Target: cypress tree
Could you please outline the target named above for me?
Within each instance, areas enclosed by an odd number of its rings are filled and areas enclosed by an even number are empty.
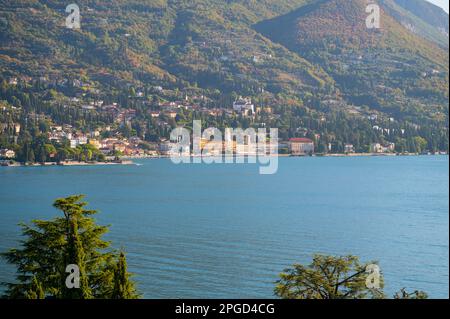
[[[127,271],[127,264],[125,254],[121,252],[118,259],[114,272],[114,287],[112,292],[111,299],[136,299],[138,296],[135,288],[133,283],[129,279],[130,275]]]
[[[72,215],[69,221],[69,232],[68,236],[67,245],[66,260],[65,265],[74,265],[78,266],[79,272],[79,288],[71,288],[67,287],[65,278],[66,277],[62,276],[63,284],[61,288],[62,294],[62,299],[88,299],[92,297],[91,291],[89,287],[88,280],[85,268],[85,255],[81,241],[79,237],[78,227],[77,223],[76,216]]]

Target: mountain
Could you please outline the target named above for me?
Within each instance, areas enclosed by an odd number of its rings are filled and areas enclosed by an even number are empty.
[[[318,0],[286,15],[258,23],[255,29],[280,43],[297,51],[312,47],[326,50],[329,45],[340,48],[352,48],[356,49],[381,48],[403,49],[411,52],[415,52],[445,66],[447,53],[421,38],[416,36],[402,25],[383,8],[381,12],[381,29],[370,29],[366,27],[366,19],[368,15],[365,10],[370,1],[360,0]]]
[[[249,95],[256,88],[264,87],[273,92],[298,90],[299,86],[309,91],[314,91],[321,85],[332,82],[328,75],[299,56],[263,38],[250,27],[257,20],[274,16],[300,5],[303,1],[290,0],[275,4],[270,1],[168,1],[162,0],[148,1],[77,1],[81,11],[81,30],[71,30],[64,27],[66,1],[15,1],[1,0],[0,4],[7,20],[1,32],[0,66],[5,74],[13,75],[17,70],[32,76],[48,74],[77,76],[81,73],[93,80],[116,86],[126,83],[151,83],[155,85],[215,89],[227,92],[240,90]]]
[[[447,13],[441,8],[427,1],[419,0],[395,0],[396,4],[409,11],[429,24],[441,30],[448,35],[449,29],[449,17]]]
[[[260,22],[253,27],[272,41],[279,43],[302,56],[312,63],[319,65],[333,78],[344,95],[346,100],[356,105],[390,113],[398,117],[417,116],[421,117],[425,114],[440,118],[448,112],[448,52],[435,44],[411,32],[381,7],[381,29],[370,29],[366,27],[366,5],[371,2],[360,0],[324,0],[313,2],[285,15]]]
[[[449,15],[441,8],[423,0],[383,0],[382,3],[386,11],[404,26],[412,32],[417,34],[437,44],[446,49],[449,47]]]
[[[363,151],[374,141],[411,141],[404,149],[415,150],[414,137],[427,139],[433,150],[448,149],[448,48],[439,29],[445,30],[444,16],[435,7],[426,5],[423,0],[408,3],[396,0],[381,0],[381,29],[369,29],[365,26],[367,1],[357,0],[77,0],[81,15],[81,29],[69,29],[65,27],[67,2],[60,0],[0,0],[0,103],[23,109],[22,120],[26,123],[27,113],[44,113],[58,123],[69,117],[73,126],[83,130],[113,123],[110,114],[80,111],[80,104],[100,100],[138,110],[139,117],[132,124],[136,131],[155,140],[168,132],[167,126],[185,125],[194,115],[179,114],[177,123],[166,119],[157,125],[148,119],[148,111],[158,109],[161,101],[179,101],[193,97],[200,98],[199,107],[229,108],[236,96],[247,96],[268,112],[253,119],[243,118],[219,119],[205,115],[203,119],[213,125],[271,125],[279,127],[282,138],[305,135],[311,138],[322,135],[321,146],[325,150],[332,141],[342,150],[345,143],[354,143]],[[372,131],[382,124],[369,121],[375,112],[384,126],[396,126],[396,131],[409,132],[408,137]],[[65,114],[66,104],[73,108],[73,113]],[[15,77],[25,81],[16,85]],[[140,92],[142,99],[136,99],[136,92]],[[120,134],[131,135],[130,130]]]

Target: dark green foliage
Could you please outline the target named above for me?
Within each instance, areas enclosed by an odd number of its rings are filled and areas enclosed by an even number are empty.
[[[8,262],[17,266],[17,275],[16,282],[8,284],[7,298],[27,298],[40,299],[44,297],[78,299],[101,298],[111,298],[115,283],[115,273],[116,265],[124,262],[123,257],[108,249],[110,243],[105,241],[101,238],[109,229],[104,226],[97,226],[92,216],[98,212],[85,209],[87,203],[82,201],[84,196],[78,195],[56,200],[54,206],[64,213],[64,217],[58,217],[50,221],[34,220],[31,226],[22,224],[22,231],[25,238],[20,249],[12,249],[8,252],[2,254]],[[68,289],[66,282],[67,275],[66,270],[67,265],[78,265],[80,273],[80,289]],[[129,282],[125,286],[129,288],[128,292],[134,292],[133,283]],[[122,267],[122,276],[129,277],[126,268]],[[127,297],[134,297],[137,295],[129,293]]]
[[[284,299],[351,299],[378,298],[382,297],[383,279],[380,273],[380,289],[367,289],[366,282],[367,277],[366,270],[367,265],[360,264],[359,260],[356,256],[338,257],[316,255],[310,265],[306,266],[295,264],[293,268],[287,269],[282,273],[275,289],[275,294]]]
[[[0,148],[15,149],[20,162],[76,160],[89,160],[90,151],[82,148],[72,149],[65,142],[55,143],[47,140],[48,125],[37,117],[42,114],[57,125],[68,124],[85,133],[93,129],[112,125],[117,133],[124,137],[137,136],[151,143],[167,137],[171,128],[177,125],[189,126],[193,117],[213,126],[257,127],[260,122],[268,127],[278,127],[283,138],[320,135],[315,141],[321,153],[327,152],[330,143],[333,151],[341,151],[346,143],[353,144],[357,152],[367,152],[370,143],[396,142],[398,152],[448,151],[448,52],[410,32],[393,17],[383,15],[384,30],[369,32],[365,27],[365,0],[307,1],[303,0],[257,1],[191,0],[164,1],[78,1],[82,15],[82,30],[69,30],[62,27],[66,14],[64,1],[0,1],[6,21],[0,32],[0,81],[0,104],[16,110],[0,109],[0,125]],[[198,106],[228,108],[238,95],[252,97],[257,107],[272,107],[276,116],[260,113],[253,121],[238,116],[215,118],[188,111],[174,119],[162,118],[169,126],[160,125],[148,116],[147,110],[159,110],[159,101],[181,101],[186,95],[207,96]],[[102,100],[106,103],[118,102],[121,107],[137,110],[137,117],[128,126],[116,123],[111,115],[97,110],[85,111],[68,100],[75,95],[89,101]],[[443,18],[421,0],[397,2],[425,23],[431,23],[429,15]],[[32,82],[8,85],[9,76],[31,76]],[[20,135],[13,132],[11,123],[19,123],[23,126]],[[370,121],[366,118],[373,111],[379,115],[380,121]],[[93,160],[103,160],[101,152],[91,150]],[[417,136],[425,139],[427,143],[425,150],[417,143]],[[138,87],[145,93],[142,99],[135,97]],[[155,91],[154,86],[163,86],[164,92]],[[390,131],[373,130],[374,125]],[[56,155],[48,147],[49,143],[55,147]]]
[[[315,255],[311,264],[306,266],[300,264],[296,264],[291,268],[284,270],[276,284],[274,291],[275,295],[283,299],[383,299],[387,296],[383,293],[384,279],[380,270],[373,272],[373,266],[378,267],[376,262],[361,264],[358,257],[354,256],[339,257],[319,255]],[[394,299],[427,299],[428,295],[422,291],[415,291],[409,294],[406,289],[402,289],[393,296]],[[378,279],[374,279],[373,274],[377,274]]]
[[[114,270],[114,287],[111,295],[111,299],[136,299],[138,296],[135,289],[133,282],[129,278],[130,276],[127,271],[127,266],[125,254],[122,251],[119,256],[119,259]]]
[[[444,32],[449,33],[449,21],[448,14],[441,8],[427,1],[419,0],[382,0],[390,10],[390,12],[394,11],[402,20],[412,24],[415,28],[417,33],[429,39],[438,43],[445,48],[448,49],[449,45],[448,37],[446,37]],[[393,5],[394,2],[397,6]]]
[[[67,207],[67,204],[73,205],[73,202],[69,200],[68,202],[59,200],[55,203],[55,207],[64,211],[67,221],[68,226],[67,229],[68,233],[66,253],[64,257],[64,265],[78,265],[80,277],[79,280],[80,289],[69,289],[65,284],[65,279],[61,286],[62,290],[61,297],[64,299],[91,299],[92,293],[88,283],[88,279],[85,267],[86,263],[86,258],[81,240],[80,239],[78,228],[78,221],[81,211],[79,211],[77,206],[71,207]]]
[[[411,293],[410,293],[405,289],[404,288],[402,289],[394,295],[394,298],[397,299],[428,299],[428,294],[422,291],[417,291],[417,290]]]
[[[25,293],[25,299],[44,299],[45,297],[45,293],[43,289],[41,284],[39,282],[36,277],[33,277],[31,284],[29,288]]]

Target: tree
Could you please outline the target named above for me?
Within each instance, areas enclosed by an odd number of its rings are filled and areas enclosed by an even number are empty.
[[[57,161],[64,161],[68,158],[70,154],[70,150],[69,150],[65,148],[59,148],[57,152]]]
[[[130,276],[127,271],[127,264],[125,255],[122,251],[119,256],[119,259],[115,268],[114,273],[114,286],[112,294],[110,299],[136,299],[138,296],[133,282],[129,280]]]
[[[67,245],[64,264],[61,266],[72,265],[76,265],[79,270],[79,282],[80,284],[79,289],[69,289],[65,283],[65,280],[64,276],[61,278],[64,282],[61,283],[62,295],[62,299],[90,299],[92,295],[92,292],[89,286],[85,266],[86,260],[83,246],[79,236],[78,226],[79,210],[77,209],[69,209],[62,207],[59,208],[65,212],[67,223]],[[55,207],[59,207],[62,203],[67,201],[65,198],[64,200],[60,200],[55,203]]]
[[[276,296],[286,299],[356,299],[375,298],[382,299],[386,297],[383,292],[384,282],[382,274],[375,262],[362,265],[359,261],[359,257],[353,256],[337,257],[329,256],[315,255],[311,264],[307,266],[296,264],[291,268],[287,269],[281,274],[274,291]],[[415,291],[409,294],[406,289],[402,289],[394,295],[394,299],[427,299],[428,295],[422,291]]]
[[[394,299],[428,299],[428,296],[426,292],[420,291],[417,290],[412,293],[407,292],[405,288],[402,289],[394,295]]]
[[[423,138],[419,136],[418,136],[414,138],[414,140],[416,147],[418,153],[421,153],[425,151],[428,145],[428,141]]]
[[[46,154],[50,156],[51,157],[55,156],[57,153],[57,151],[54,145],[50,144],[45,144],[44,146]]]
[[[85,209],[87,203],[82,201],[83,194],[55,200],[54,207],[63,212],[64,217],[58,217],[48,221],[34,220],[31,225],[22,224],[22,232],[26,239],[20,249],[12,249],[1,255],[10,263],[16,265],[17,269],[16,282],[7,284],[6,298],[28,298],[43,297],[84,299],[89,298],[110,298],[115,285],[114,279],[116,266],[120,261],[120,256],[115,252],[108,249],[110,243],[102,240],[102,236],[108,231],[108,227],[97,225],[93,217],[98,212]],[[77,265],[80,273],[80,289],[69,289],[65,282],[68,275],[65,268],[69,265]],[[125,264],[125,268],[122,267],[122,276],[128,277]],[[134,287],[130,282],[127,287]]]
[[[32,148],[30,148],[28,153],[26,154],[28,155],[27,158],[27,162],[34,163],[35,161],[35,156],[34,152]]]
[[[284,299],[360,299],[369,297],[374,298],[383,296],[381,290],[383,284],[383,279],[381,273],[379,279],[379,289],[374,289],[368,288],[366,284],[367,276],[366,271],[368,264],[364,265],[360,264],[358,257],[352,256],[338,257],[315,255],[311,264],[307,266],[296,264],[291,268],[287,269],[282,273],[275,289],[275,294]]]
[[[46,162],[47,157],[46,156],[46,152],[44,146],[40,145],[42,146],[38,146],[37,149],[35,156],[36,156],[36,161],[42,163]]]
[[[33,277],[30,287],[26,292],[25,294],[25,298],[28,299],[43,299],[45,298],[45,294],[41,284],[40,283],[37,279],[36,277]]]

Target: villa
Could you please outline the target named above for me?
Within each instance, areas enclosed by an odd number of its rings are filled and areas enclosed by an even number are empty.
[[[390,143],[386,145],[383,145],[379,143],[374,143],[370,145],[370,152],[373,153],[390,153],[395,151],[395,145],[394,143]]]
[[[240,97],[238,100],[233,103],[233,110],[236,112],[243,114],[244,116],[253,115],[255,114],[255,107],[250,98],[244,98]]]
[[[314,153],[314,143],[311,139],[305,138],[292,138],[289,140],[288,147],[289,145],[289,150],[292,155],[299,156],[309,155]]]

